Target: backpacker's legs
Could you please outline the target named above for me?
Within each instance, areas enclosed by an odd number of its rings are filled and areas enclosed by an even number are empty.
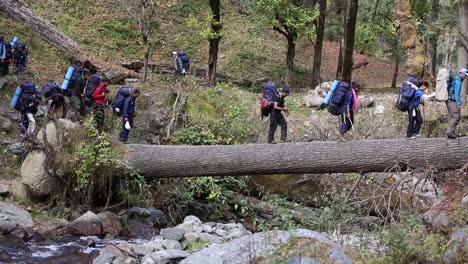
[[[277,113],[278,117],[278,123],[281,128],[281,133],[280,140],[282,141],[286,141],[287,135],[287,123],[282,113],[278,112],[280,113]]]
[[[414,108],[410,107],[407,112],[408,114],[408,124],[406,136],[407,138],[411,138],[414,134],[418,134],[422,124],[422,117],[420,112],[418,108]]]
[[[13,74],[17,74],[24,71],[25,69],[25,67],[21,64],[13,64]]]
[[[120,141],[124,143],[126,143],[128,141],[130,130],[128,130],[125,128],[125,124],[126,122],[122,117],[122,129],[119,135],[120,137]],[[129,115],[128,117],[128,121],[130,125],[131,128],[133,128],[133,116]]]
[[[35,128],[35,119],[33,114],[31,113],[27,113],[24,115],[26,115],[28,122],[27,130],[27,134],[28,136],[32,136],[34,134]]]
[[[268,136],[268,143],[270,143],[274,142],[274,135],[278,125],[278,115],[277,111],[273,110],[272,110],[270,114],[270,124]]]
[[[340,117],[340,132],[342,135],[344,134],[351,129],[354,123],[354,111],[352,110],[350,110],[350,118],[347,117],[346,112],[341,114]]]
[[[104,130],[104,105],[97,105],[95,109],[94,110],[94,117],[96,122],[96,126],[99,133],[102,133]]]
[[[456,136],[455,131],[460,121],[460,112],[457,105],[455,101],[449,100],[446,102],[448,113],[448,127],[446,132],[449,137],[451,137],[455,138]]]

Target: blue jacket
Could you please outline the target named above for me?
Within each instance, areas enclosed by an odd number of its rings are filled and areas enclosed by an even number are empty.
[[[347,93],[344,100],[344,110],[351,109],[353,109],[354,100],[353,99],[353,95],[351,91]]]
[[[462,83],[463,81],[459,75],[456,75],[452,83],[449,93],[449,99],[455,100],[457,105],[457,106],[461,106],[460,93],[462,87]]]
[[[414,109],[415,108],[419,106],[421,101],[421,98],[424,94],[424,92],[420,90],[417,90],[414,95],[413,99],[411,101],[411,105]]]
[[[135,111],[135,104],[136,98],[132,95],[131,95],[126,98],[125,100],[122,115],[122,117],[134,116],[133,115]]]

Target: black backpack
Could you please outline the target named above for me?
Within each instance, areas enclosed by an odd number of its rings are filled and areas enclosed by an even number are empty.
[[[414,97],[415,93],[418,88],[413,82],[419,83],[418,82],[410,78],[408,80],[403,83],[400,93],[397,98],[396,103],[395,105],[397,109],[403,112],[407,111],[409,109],[411,104],[414,99]]]
[[[181,60],[183,65],[183,70],[184,68],[186,72],[188,72],[190,68],[190,59],[189,57],[184,50],[183,51],[182,49],[178,51],[178,56]]]
[[[119,89],[113,104],[113,114],[121,118],[123,110],[125,101],[131,93],[131,89],[128,87],[124,86],[120,88]]]
[[[85,98],[92,99],[92,95],[96,89],[99,85],[101,81],[101,77],[99,74],[95,74],[91,76],[90,76],[87,82],[84,93]]]
[[[333,115],[339,115],[343,112],[344,108],[344,104],[346,95],[351,91],[349,83],[343,82],[341,82],[337,88],[335,90],[330,101],[330,103],[328,106],[328,112],[332,114]]]

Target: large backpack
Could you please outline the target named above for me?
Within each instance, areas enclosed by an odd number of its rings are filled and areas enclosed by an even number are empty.
[[[262,117],[268,117],[272,110],[274,102],[273,103],[273,98],[278,95],[277,89],[275,84],[268,82],[263,89],[262,96],[262,98],[260,102],[260,108],[262,119],[264,118]]]
[[[95,74],[91,76],[90,76],[87,82],[86,87],[84,93],[85,98],[90,99],[92,99],[92,95],[96,89],[99,85],[101,81],[101,77],[99,74]]]
[[[332,97],[328,106],[328,112],[332,114],[333,115],[339,115],[343,112],[344,108],[345,98],[348,93],[351,92],[349,83],[345,82],[341,82],[338,87],[337,87],[333,93]]]
[[[113,114],[121,118],[123,110],[125,101],[131,93],[131,89],[128,87],[124,86],[120,88],[119,89],[113,104]]]
[[[37,88],[35,84],[31,82],[24,82],[24,83],[20,85],[20,87],[22,91],[20,97],[18,101],[14,107],[17,111],[23,111],[24,109],[23,105],[25,105],[25,102],[32,96],[37,92]]]
[[[56,83],[48,82],[42,88],[42,95],[47,99],[49,99],[55,96],[60,95],[61,95],[61,90],[60,86]]]
[[[452,74],[451,76],[450,70],[444,69],[440,69],[438,72],[436,81],[435,98],[437,101],[441,102],[445,102],[448,98],[453,79]]]
[[[190,67],[190,59],[189,57],[183,49],[182,49],[178,51],[178,56],[181,60],[183,65],[183,69],[187,72],[189,71]]]
[[[403,83],[400,93],[397,98],[396,103],[395,105],[397,109],[403,112],[407,111],[409,109],[412,102],[414,98],[415,92],[419,89],[417,85],[419,82],[416,78],[410,77],[408,80]]]

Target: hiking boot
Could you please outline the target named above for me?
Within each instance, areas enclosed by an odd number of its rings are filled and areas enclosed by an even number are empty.
[[[417,138],[420,138],[422,136],[419,134],[414,134],[413,136]]]
[[[272,144],[276,144],[278,143],[274,141],[270,141],[267,143]]]
[[[413,135],[413,136],[405,138],[408,140],[412,140],[416,139],[416,136]]]
[[[284,140],[281,140],[281,143],[288,143],[292,141],[290,140],[286,140],[288,139]]]
[[[457,137],[458,136],[453,133],[449,133],[448,135],[447,133],[447,137],[450,139],[456,139]]]

